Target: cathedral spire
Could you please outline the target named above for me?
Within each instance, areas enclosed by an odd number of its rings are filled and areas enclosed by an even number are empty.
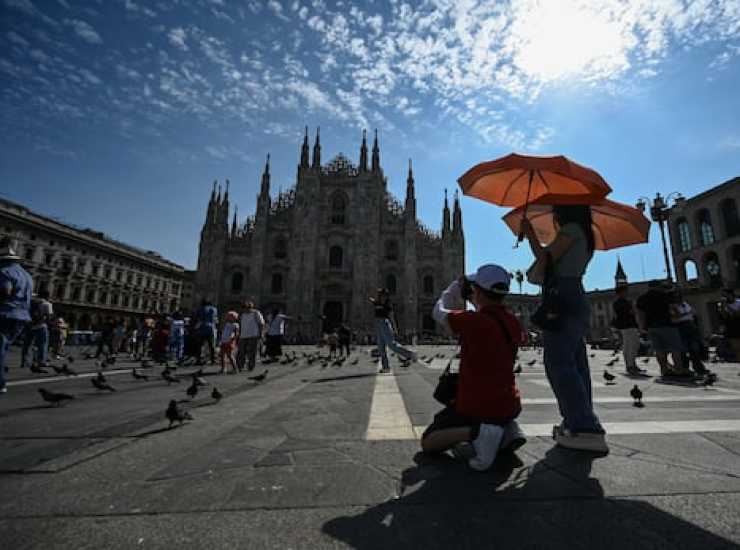
[[[368,172],[368,153],[366,137],[366,131],[367,130],[363,129],[362,138],[362,143],[360,151],[360,157],[359,168],[360,172]]]
[[[312,169],[319,169],[321,165],[321,157],[320,134],[320,128],[317,127],[316,137],[313,149]]]
[[[266,158],[266,162],[262,178],[260,196],[269,196],[270,190],[270,154],[268,153]]]
[[[405,204],[405,212],[410,216],[416,217],[416,208],[415,191],[413,174],[412,167],[412,161],[409,157],[409,164],[407,180],[407,184]]]
[[[380,153],[378,143],[378,133],[376,128],[375,130],[374,142],[372,152],[372,170],[375,174],[380,171]]]
[[[300,164],[301,168],[309,168],[309,145],[308,130],[308,126],[306,126],[305,131],[303,144],[301,150],[301,159]]]
[[[454,199],[453,222],[452,230],[454,234],[462,234],[462,216],[460,204],[459,199],[458,191],[456,188]]]
[[[443,212],[443,216],[442,235],[443,239],[450,235],[450,212],[448,202],[447,189],[445,189],[444,203]]]
[[[232,225],[231,230],[231,236],[232,238],[236,238],[237,234],[237,229],[238,207],[235,206]]]
[[[227,178],[226,180],[226,187],[223,202],[224,200],[224,203],[228,204],[229,198],[229,192],[230,182]]]
[[[617,266],[615,276],[615,286],[617,287],[624,286],[628,284],[628,280],[625,272],[621,263],[621,260],[618,258]]]

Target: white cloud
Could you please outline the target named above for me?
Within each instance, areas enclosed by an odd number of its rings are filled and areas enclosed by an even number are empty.
[[[186,43],[186,31],[181,27],[171,29],[168,33],[168,38],[170,43],[174,46],[184,51],[188,51],[188,47]]]
[[[24,38],[15,32],[11,30],[6,35],[9,41],[18,45],[25,47],[29,47],[29,42]]]
[[[274,15],[280,19],[285,21],[289,21],[289,19],[283,12],[283,8],[281,4],[276,0],[268,0],[267,4],[268,8],[272,11]]]
[[[86,22],[78,19],[65,19],[64,22],[66,25],[71,26],[78,36],[90,44],[101,44],[103,40],[94,28]]]

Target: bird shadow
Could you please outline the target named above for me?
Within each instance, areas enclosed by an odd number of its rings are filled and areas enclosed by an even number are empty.
[[[139,433],[134,436],[136,438],[143,438],[149,436],[167,432],[176,429],[180,428],[184,425],[182,424],[178,425],[174,425],[171,427],[165,427],[153,429],[148,431]]]

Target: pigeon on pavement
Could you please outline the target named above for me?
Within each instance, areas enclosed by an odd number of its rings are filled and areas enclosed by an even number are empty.
[[[198,385],[194,380],[192,384],[187,388],[186,392],[188,396],[192,399],[195,398],[198,392]]]
[[[45,401],[57,406],[61,405],[63,401],[75,399],[75,397],[71,395],[62,393],[57,393],[47,390],[43,388],[39,388],[39,392],[44,400]]]
[[[643,393],[636,383],[631,390],[629,395],[634,399],[633,405],[637,407],[643,407],[644,405],[642,402]]]
[[[168,386],[172,383],[180,383],[180,379],[172,376],[171,371],[167,368],[166,368],[162,371],[161,376],[164,380],[168,382]]]
[[[117,391],[104,380],[100,380],[100,378],[91,378],[91,382],[94,387],[99,390],[103,390],[113,392]]]
[[[614,382],[616,378],[613,374],[610,373],[606,370],[604,370],[603,375],[604,380],[605,380],[607,385],[609,385],[614,384]]]
[[[527,366],[532,366],[536,364],[537,362],[537,360],[535,359],[530,361],[527,364]]]
[[[148,376],[144,375],[138,373],[135,367],[133,368],[132,369],[132,375],[134,379],[148,381]]]
[[[214,387],[211,393],[211,397],[218,402],[222,399],[223,395],[215,386]]]
[[[178,422],[180,425],[186,420],[193,420],[193,417],[186,411],[180,410],[175,400],[171,400],[166,410],[165,417],[170,421],[169,428],[171,428],[174,422]]]
[[[248,379],[258,382],[261,382],[265,380],[267,376],[268,372],[267,368],[262,374],[254,376],[248,377]]]

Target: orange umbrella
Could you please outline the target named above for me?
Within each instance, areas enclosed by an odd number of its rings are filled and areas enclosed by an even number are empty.
[[[606,199],[600,199],[591,204],[592,216],[592,226],[594,234],[595,248],[599,250],[607,250],[647,242],[650,225],[650,221],[637,209],[631,206]],[[529,204],[526,208],[526,216],[530,221],[539,240],[544,244],[550,244],[554,239],[557,232],[554,221],[552,204],[558,204],[558,197],[544,195],[539,199],[542,203]],[[525,207],[520,207],[506,214],[503,219],[513,232],[518,235],[524,213]]]
[[[612,189],[596,171],[576,163],[563,156],[545,157],[524,156],[513,153],[499,159],[478,164],[461,176],[458,181],[463,194],[502,206],[519,207],[538,200],[545,195],[552,195],[554,200],[559,200],[563,204],[591,203],[595,199],[605,197]]]

